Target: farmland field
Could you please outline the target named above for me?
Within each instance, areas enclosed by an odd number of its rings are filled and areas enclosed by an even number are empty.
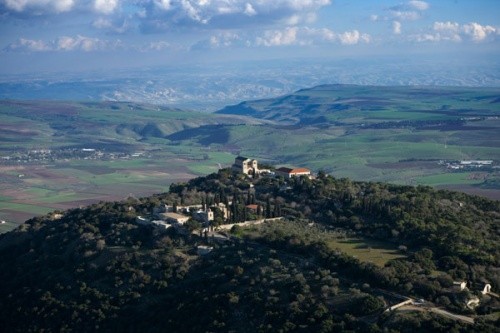
[[[97,103],[35,101],[0,101],[0,219],[9,222],[0,227],[5,230],[35,215],[105,200],[120,200],[130,196],[139,197],[168,190],[169,184],[217,171],[221,167],[229,167],[237,154],[255,158],[268,164],[307,167],[314,171],[323,170],[337,177],[411,185],[421,184],[464,191],[500,200],[500,102],[500,90],[495,88],[377,87],[332,85],[301,90],[293,94],[273,99],[245,102],[225,108],[215,113],[205,113],[130,103],[105,102]],[[491,165],[474,168],[449,169],[449,163],[458,163],[464,160],[490,160]]]

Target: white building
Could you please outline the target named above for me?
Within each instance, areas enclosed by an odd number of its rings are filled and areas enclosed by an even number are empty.
[[[235,158],[235,161],[232,167],[232,169],[238,172],[245,173],[243,174],[250,175],[254,175],[258,173],[259,173],[258,164],[257,160],[253,159],[246,158],[246,157],[239,156]]]

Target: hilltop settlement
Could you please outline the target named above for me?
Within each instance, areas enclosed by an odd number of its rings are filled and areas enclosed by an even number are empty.
[[[172,205],[162,204],[154,208],[147,217],[137,215],[136,222],[143,225],[152,225],[163,229],[167,229],[173,227],[182,232],[187,229],[201,229],[201,233],[206,233],[220,228],[224,224],[224,229],[228,229],[235,225],[241,225],[258,224],[263,222],[267,219],[280,219],[278,206],[273,212],[269,208],[255,202],[255,191],[249,189],[247,193],[243,214],[238,215],[235,211],[235,204],[224,195],[214,196],[214,198],[206,197],[201,203],[192,205],[184,205],[174,201]],[[245,175],[250,179],[255,179],[259,177],[266,177],[286,179],[290,179],[293,177],[306,177],[309,179],[314,179],[310,170],[305,168],[292,168],[284,167],[269,169],[260,169],[257,160],[239,156],[235,160],[231,168],[232,171]],[[253,183],[248,185],[252,187]]]
[[[393,333],[402,332],[478,333],[499,331],[500,298],[496,292],[500,287],[499,271],[498,230],[500,202],[456,192],[437,190],[424,186],[405,186],[334,178],[321,171],[314,175],[308,169],[260,165],[257,160],[238,156],[231,167],[206,176],[171,185],[168,192],[142,198],[131,197],[120,202],[101,202],[88,207],[55,212],[28,220],[18,228],[0,236],[0,322],[3,331],[14,332],[345,332]]]

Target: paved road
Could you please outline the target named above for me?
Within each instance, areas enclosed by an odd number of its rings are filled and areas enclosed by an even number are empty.
[[[448,318],[455,320],[460,321],[471,324],[474,324],[474,320],[473,318],[461,315],[454,314],[445,310],[434,307],[427,309],[430,311]]]
[[[432,312],[447,318],[458,321],[462,321],[462,322],[470,324],[474,324],[474,318],[469,317],[461,315],[458,315],[447,311],[436,307],[429,307],[413,305],[405,305],[401,307],[396,309],[396,311],[413,311],[428,312]]]

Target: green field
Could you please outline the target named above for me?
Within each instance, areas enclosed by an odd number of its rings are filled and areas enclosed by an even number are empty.
[[[337,249],[364,262],[370,262],[382,268],[388,261],[396,259],[407,258],[393,246],[395,245],[379,241],[359,238],[349,238],[345,239],[333,239],[328,241],[328,245],[333,249]]]

